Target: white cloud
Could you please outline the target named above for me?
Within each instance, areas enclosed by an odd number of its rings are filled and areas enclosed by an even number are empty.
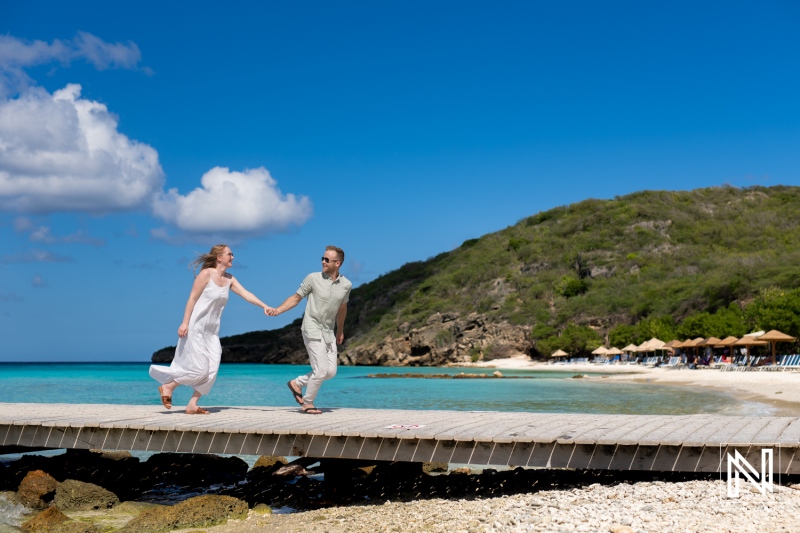
[[[85,32],[78,32],[77,36],[72,42],[75,49],[73,57],[82,57],[99,70],[105,70],[110,68],[129,69],[135,69],[141,59],[141,53],[137,45],[131,41],[127,43],[108,43],[93,35]]]
[[[26,232],[33,231],[35,228],[33,221],[27,217],[17,217],[14,221],[14,227],[15,231],[20,232]]]
[[[53,263],[70,262],[74,260],[71,257],[59,255],[49,251],[43,250],[35,249],[24,252],[13,254],[3,256],[0,262],[7,264],[12,263],[23,263],[44,262]]]
[[[262,167],[241,172],[231,171],[227,168],[216,167],[203,174],[200,187],[183,196],[175,188],[158,195],[153,205],[154,214],[186,233],[213,235],[240,235],[282,231],[293,225],[300,225],[309,219],[313,211],[311,202],[306,196],[297,197],[293,194],[283,194],[267,170]],[[151,232],[154,238],[167,238],[167,233],[162,229]]]
[[[30,233],[29,241],[47,244],[62,243],[71,243],[84,244],[98,247],[106,245],[105,239],[90,236],[84,230],[80,229],[71,234],[59,237],[52,235],[50,228],[47,226],[41,226]]]
[[[55,40],[50,43],[39,40],[32,41],[19,39],[8,35],[0,35],[0,97],[18,93],[34,83],[23,69],[28,67],[56,62],[67,67],[73,60],[84,59],[100,71],[111,68],[130,69],[139,69],[138,64],[141,59],[141,53],[136,43],[108,43],[90,33],[78,32],[75,38],[68,40]],[[143,70],[149,73],[151,69],[144,67]]]
[[[48,287],[48,282],[43,278],[41,276],[37,274],[33,278],[31,283],[34,288],[41,288]]]
[[[104,212],[138,209],[148,205],[155,192],[162,188],[163,174],[156,150],[147,145],[130,139],[117,130],[118,120],[102,103],[80,98],[81,86],[71,84],[52,94],[38,88],[27,91],[18,98],[0,101],[0,209],[19,212],[36,213],[61,211]]]

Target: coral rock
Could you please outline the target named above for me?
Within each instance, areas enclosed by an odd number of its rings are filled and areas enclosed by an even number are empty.
[[[89,483],[68,479],[63,482],[58,486],[55,497],[55,503],[60,509],[81,511],[112,508],[115,505],[119,504],[119,499],[115,494],[99,486]]]
[[[126,524],[119,533],[159,533],[181,528],[207,527],[225,523],[229,519],[245,519],[248,514],[248,505],[243,501],[230,496],[204,495],[188,499],[173,506],[158,507],[146,510]]]
[[[47,507],[50,501],[52,501],[59,483],[57,480],[42,470],[35,470],[27,473],[20,484],[17,493],[17,500],[24,505],[36,509],[41,509]]]
[[[41,531],[50,531],[57,525],[70,519],[56,507],[49,507],[36,515],[22,525],[22,530],[24,531],[33,533]]]

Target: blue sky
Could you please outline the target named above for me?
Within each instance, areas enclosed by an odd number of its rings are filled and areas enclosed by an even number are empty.
[[[318,268],[324,245],[337,244],[348,253],[342,271],[358,285],[409,262],[428,258],[542,210],[590,198],[610,198],[643,189],[687,189],[718,185],[800,185],[800,8],[796,2],[382,2],[273,2],[261,4],[199,2],[69,3],[0,1],[0,348],[0,361],[146,361],[154,350],[173,343],[193,277],[186,267],[193,254],[221,241],[230,243],[236,255],[233,274],[264,301],[275,306],[294,291],[305,274]],[[303,308],[277,318],[266,318],[256,309],[233,295],[223,318],[221,335],[279,327],[299,316]]]

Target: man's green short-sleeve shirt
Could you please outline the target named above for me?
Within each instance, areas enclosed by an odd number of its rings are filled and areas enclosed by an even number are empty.
[[[326,273],[314,272],[305,277],[296,293],[302,298],[308,298],[301,329],[308,339],[321,339],[327,343],[335,342],[334,330],[337,312],[341,306],[349,300],[349,295],[352,285],[350,281],[340,274],[334,282]]]

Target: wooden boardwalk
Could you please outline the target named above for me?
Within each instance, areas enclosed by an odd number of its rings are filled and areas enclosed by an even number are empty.
[[[463,464],[625,470],[719,472],[727,469],[726,454],[738,450],[752,465],[759,465],[761,448],[773,448],[775,473],[800,473],[800,417],[729,417],[714,415],[655,416],[629,415],[549,414],[508,412],[327,409],[319,416],[302,414],[294,407],[212,407],[210,416],[187,415],[178,407],[169,412],[160,406],[125,405],[0,403],[0,451],[14,447],[106,449],[227,454],[274,455],[417,462],[434,461]]]

